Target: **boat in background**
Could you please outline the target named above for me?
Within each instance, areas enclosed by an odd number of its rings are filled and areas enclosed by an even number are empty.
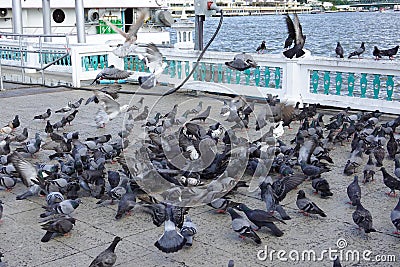
[[[138,33],[137,44],[153,42],[158,45],[170,46],[170,33],[165,28],[170,27],[173,22],[172,16],[164,5],[164,1],[160,0],[136,1],[138,0],[97,0],[95,1],[85,1],[84,15],[85,23],[86,43],[96,44],[100,44],[123,41],[123,37],[113,31],[110,27],[106,25],[105,20],[108,20],[118,27],[128,31],[130,25],[135,23],[139,8],[149,8],[150,16]],[[51,2],[51,34],[67,34],[71,43],[77,43],[77,37],[75,7],[75,1],[64,1],[61,5],[59,0]],[[43,26],[42,1],[34,0],[26,0],[22,2],[23,34],[43,34]],[[12,32],[12,1],[7,1],[0,7],[0,32]]]

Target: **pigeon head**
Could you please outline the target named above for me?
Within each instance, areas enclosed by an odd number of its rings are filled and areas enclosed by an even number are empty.
[[[305,198],[305,192],[303,190],[299,190],[298,194],[297,192],[298,198],[298,199]]]

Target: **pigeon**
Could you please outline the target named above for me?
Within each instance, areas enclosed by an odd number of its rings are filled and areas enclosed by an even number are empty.
[[[181,235],[186,238],[186,242],[185,245],[188,246],[192,246],[193,240],[194,235],[197,233],[197,226],[194,224],[189,216],[186,216],[185,220],[182,227],[180,231]]]
[[[0,142],[0,155],[8,155],[11,151],[10,145],[11,141],[11,139],[8,135],[6,138],[1,141]]]
[[[361,202],[358,199],[356,202],[357,209],[353,212],[352,216],[353,220],[359,227],[364,229],[365,233],[376,232],[376,231],[373,227],[372,216],[370,212],[362,206]]]
[[[235,70],[242,71],[246,70],[250,68],[256,68],[257,66],[257,64],[251,55],[247,54],[244,52],[243,52],[240,54],[235,55],[233,61],[227,62],[225,62],[225,65],[229,67],[228,68]]]
[[[251,227],[250,222],[241,216],[231,208],[228,208],[227,211],[231,216],[232,222],[232,228],[235,232],[239,233],[239,236],[244,239],[246,237],[247,237],[253,240],[258,244],[261,244],[261,240],[260,238]]]
[[[57,203],[52,207],[49,207],[49,210],[44,213],[40,214],[40,217],[43,218],[47,217],[54,214],[60,214],[69,215],[75,211],[75,209],[79,207],[80,203],[82,203],[80,199],[68,199],[61,202]]]
[[[78,110],[75,110],[65,118],[67,123],[70,125],[71,125],[71,122],[75,119],[76,113],[77,115]]]
[[[200,120],[204,122],[205,122],[205,121],[208,117],[210,114],[211,106],[208,106],[206,110],[204,110],[204,111],[193,118],[192,117],[191,121],[197,120]]]
[[[397,54],[399,47],[399,45],[398,45],[395,47],[390,49],[384,50],[380,50],[380,55],[383,56],[388,56],[390,60],[393,60],[395,55]]]
[[[361,197],[361,189],[358,183],[358,177],[357,174],[354,178],[353,182],[349,184],[349,185],[347,188],[347,194],[351,202],[350,203],[354,206],[356,206],[357,201],[360,201]]]
[[[13,165],[18,173],[20,178],[21,178],[23,183],[26,187],[30,187],[35,184],[38,185],[43,185],[43,181],[41,177],[39,176],[37,171],[34,165],[29,162],[22,157],[21,154],[15,151],[10,156],[10,160]]]
[[[269,228],[275,236],[279,237],[283,235],[283,233],[280,229],[275,226],[274,222],[281,222],[285,224],[286,224],[284,221],[274,216],[274,215],[263,210],[257,209],[252,210],[242,203],[243,204],[239,204],[236,208],[244,212],[249,220],[256,225],[259,229],[263,226],[265,226]]]
[[[118,243],[122,240],[121,238],[117,236],[109,246],[109,247],[100,253],[91,263],[89,267],[110,267],[114,265],[117,259],[117,255],[115,253],[115,249]]]
[[[263,52],[267,50],[266,46],[266,42],[265,41],[261,41],[263,42],[257,47],[256,52],[259,53],[265,53]]]
[[[344,52],[343,48],[340,43],[341,42],[337,42],[337,47],[336,45],[335,52],[337,57],[344,58]]]
[[[15,136],[12,140],[13,141],[21,143],[21,142],[25,141],[28,137],[28,129],[25,127],[22,132],[23,133],[19,133],[21,134]]]
[[[62,218],[57,218],[53,220],[51,220],[47,222],[41,226],[43,230],[47,230],[44,236],[42,237],[41,242],[46,242],[50,241],[51,238],[56,235],[64,235],[70,232],[75,224],[76,220],[74,218],[70,217],[60,217]]]
[[[55,113],[64,113],[68,112],[72,110],[71,103],[72,102],[68,102],[67,106],[61,108],[55,111]]]
[[[333,263],[333,267],[342,267],[342,265],[341,265],[339,256],[335,256],[337,257],[335,258]]]
[[[13,177],[6,175],[1,175],[0,173],[0,186],[1,186],[7,189],[6,190],[10,191],[16,184],[17,180]]]
[[[129,54],[134,52],[136,48],[135,41],[136,43],[137,38],[137,34],[139,30],[142,26],[144,22],[149,16],[149,10],[146,8],[141,8],[139,11],[138,16],[136,20],[136,23],[130,26],[129,30],[127,33],[122,30],[107,20],[105,20],[106,24],[115,31],[125,38],[125,39],[124,43],[116,48],[112,51],[115,55],[121,58],[125,57]]]
[[[312,186],[316,191],[316,193],[320,192],[321,197],[325,198],[323,197],[333,196],[333,194],[330,190],[330,188],[329,184],[327,180],[322,178],[316,178],[312,180]]]
[[[389,174],[384,167],[381,167],[381,169],[383,176],[383,181],[386,186],[392,190],[386,194],[390,196],[392,192],[394,197],[396,196],[395,190],[400,190],[400,178],[395,177]]]
[[[375,47],[374,45],[373,55],[375,60],[377,60],[381,58],[382,58],[381,53],[381,52],[376,45]]]
[[[0,199],[0,223],[2,220],[3,212],[3,208],[4,209],[2,204],[4,204]]]
[[[69,103],[69,106],[74,109],[78,109],[82,103],[82,101],[85,99],[81,98],[79,100],[73,103]]]
[[[51,116],[51,110],[49,107],[45,113],[38,115],[34,116],[34,120],[35,119],[45,120]]]
[[[0,267],[6,267],[7,266],[5,262],[2,262],[2,258],[4,257],[3,253],[0,252]]]
[[[173,207],[168,203],[165,210],[164,233],[154,244],[158,249],[166,253],[173,253],[178,251],[183,248],[186,242],[186,239],[181,233],[177,232],[174,217],[174,212]]]
[[[139,76],[138,79],[139,84],[141,88],[146,89],[150,89],[155,86],[157,82],[156,79],[163,71],[167,65],[165,62],[162,62],[162,55],[156,45],[152,43],[151,43],[147,45],[146,50],[146,56],[144,57],[145,63],[149,70],[151,74],[147,76]]]
[[[359,56],[363,53],[364,53],[365,50],[365,46],[364,42],[362,42],[360,47],[358,48],[354,51],[349,54],[348,58],[350,59],[351,57],[358,56],[359,59],[361,57]]]
[[[131,74],[130,72],[116,68],[115,67],[114,65],[110,65],[110,66],[105,68],[99,73],[98,73],[96,77],[91,84],[91,85],[98,82],[98,81],[103,79],[110,80],[115,80],[124,79],[128,78]]]
[[[130,212],[136,205],[136,193],[132,191],[130,186],[127,186],[127,190],[126,192],[121,198],[118,204],[118,207],[117,212],[115,218],[117,220],[121,219],[124,214]]]
[[[217,209],[217,213],[225,213],[228,208],[230,207],[234,207],[240,204],[231,200],[230,199],[225,197],[226,198],[219,198],[213,199],[210,203],[206,204],[208,205],[216,209]]]
[[[392,209],[390,217],[392,222],[396,229],[395,234],[400,234],[399,229],[400,231],[400,197],[399,200],[397,204],[393,210]]]
[[[120,113],[128,111],[129,105],[122,105],[122,106],[110,96],[107,94],[100,92],[95,92],[95,94],[99,100],[99,103],[102,105],[102,109],[101,109],[97,112],[95,120],[98,127],[104,127],[107,122],[112,120],[117,117]]]
[[[295,55],[297,59],[298,58],[304,55],[305,53],[303,49],[305,42],[306,37],[302,32],[302,27],[300,23],[299,19],[296,13],[295,12],[293,19],[293,21],[290,17],[290,16],[286,14],[286,23],[289,35],[288,38],[290,38],[285,41],[285,47],[286,45],[286,41],[289,43],[289,39],[293,40],[294,42],[294,46],[283,52],[284,56],[290,59],[292,59]]]
[[[299,211],[302,212],[306,215],[311,214],[317,214],[321,216],[322,217],[326,217],[326,214],[313,202],[310,199],[306,198],[305,193],[303,190],[299,190],[296,202],[297,207],[301,210]]]

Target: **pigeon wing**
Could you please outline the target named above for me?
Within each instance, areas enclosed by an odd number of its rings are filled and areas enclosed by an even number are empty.
[[[17,171],[20,175],[25,186],[29,187],[35,183],[39,183],[38,179],[37,178],[37,171],[35,167],[29,162],[24,159],[18,152],[14,152],[10,157],[10,160],[14,166]]]
[[[143,25],[144,21],[149,15],[149,10],[146,8],[140,10],[139,15],[137,19],[135,24],[131,25],[127,34],[127,41],[129,41],[133,43],[136,41],[137,37],[137,33],[139,30]]]
[[[288,33],[288,37],[289,37],[294,40],[296,38],[296,34],[295,27],[292,20],[289,15],[286,14],[286,22]]]
[[[305,43],[304,37],[302,32],[302,28],[299,20],[297,14],[294,14],[294,21],[293,23],[295,31],[295,36],[296,44],[300,46],[302,48],[304,45],[304,41]]]
[[[112,114],[119,113],[120,109],[120,104],[116,101],[109,95],[101,92],[95,92],[96,95],[99,100],[99,102],[102,106],[104,110],[109,116]]]
[[[117,32],[121,35],[126,39],[128,38],[128,33],[124,32],[123,30],[119,28],[115,25],[110,22],[111,21],[105,20],[104,21],[107,25],[109,27],[116,32]]]

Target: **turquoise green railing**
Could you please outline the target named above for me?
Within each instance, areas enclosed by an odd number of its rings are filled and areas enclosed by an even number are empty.
[[[53,50],[46,50],[41,53],[38,54],[39,62],[39,63],[46,64],[53,62],[65,55],[65,51]],[[57,61],[54,65],[65,66],[71,66],[71,58],[69,55],[61,60]]]
[[[83,71],[97,70],[102,69],[106,67],[108,67],[108,55],[106,54],[102,54],[104,55],[97,55],[87,56],[83,56],[81,59],[82,63],[82,67]]]
[[[20,61],[21,59],[21,53],[18,48],[14,47],[2,46],[1,45],[0,50],[1,59],[9,60],[13,60]],[[22,58],[26,63],[27,59],[27,52],[22,52]]]
[[[254,69],[250,69],[242,71],[233,70],[220,63],[200,62],[193,74],[193,79],[198,81],[233,84],[241,84],[251,86],[263,86],[269,88],[282,89],[282,68],[278,67],[274,67],[260,66]],[[162,73],[168,75],[172,78],[182,79],[188,76],[191,70],[190,66],[194,67],[195,63],[190,64],[188,61],[164,60],[167,64],[167,66]],[[131,66],[132,59],[125,59],[125,69],[134,71],[138,69]]]
[[[391,102],[394,88],[394,79],[393,75],[372,74],[362,73],[355,74],[355,73],[334,72],[317,70],[312,70],[310,76],[310,80],[311,92],[317,94],[330,94],[331,86],[331,77],[335,79],[334,89],[337,95],[358,96],[361,98],[385,99]],[[382,87],[386,86],[386,96],[382,96]],[[348,84],[343,84],[345,80]],[[323,81],[320,79],[322,74]],[[384,84],[381,80],[386,81]],[[347,79],[343,77],[347,75]]]

